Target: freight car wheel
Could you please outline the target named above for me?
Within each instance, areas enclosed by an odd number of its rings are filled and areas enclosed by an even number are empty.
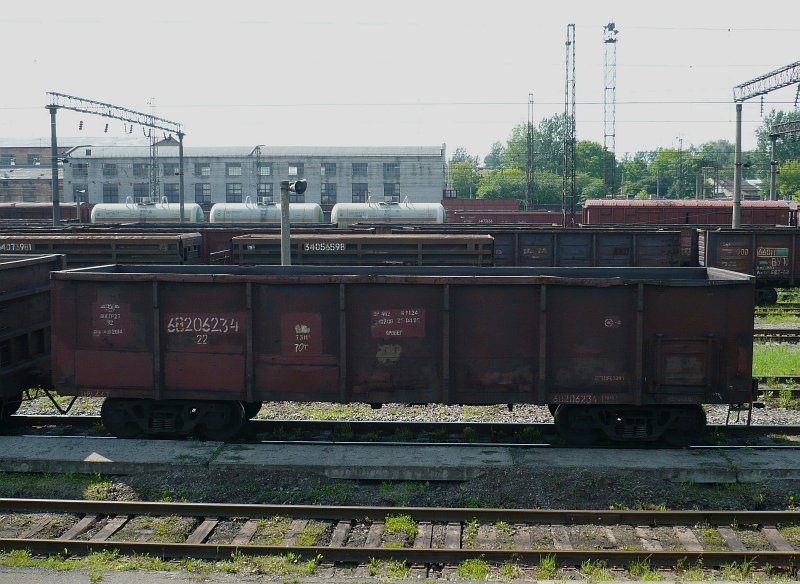
[[[137,417],[142,417],[144,413],[141,406],[136,406],[136,400],[131,400],[116,398],[106,398],[101,408],[101,420],[106,429],[113,435],[119,438],[134,438],[142,433],[140,424],[137,421]]]
[[[669,428],[664,432],[663,437],[664,442],[674,446],[687,446],[692,444],[703,438],[707,427],[706,425],[707,421],[704,409],[699,405],[681,407],[675,414],[674,420]]]
[[[237,401],[217,401],[215,402],[205,402],[197,408],[200,413],[197,426],[197,433],[206,440],[221,441],[229,440],[238,434],[242,428],[245,418],[245,412],[242,403]]]
[[[262,402],[248,402],[242,401],[241,404],[244,410],[244,415],[247,420],[254,418],[260,410],[262,406]]]
[[[562,404],[558,406],[555,412],[555,425],[558,432],[566,441],[572,444],[590,444],[596,442],[599,436],[595,418],[592,410],[588,407]]]

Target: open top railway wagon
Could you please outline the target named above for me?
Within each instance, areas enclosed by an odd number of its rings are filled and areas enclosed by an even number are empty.
[[[49,386],[50,367],[50,271],[64,269],[64,257],[59,255],[20,255],[2,254],[0,258],[0,421],[5,420],[18,409],[24,390],[41,383]]]
[[[589,443],[604,435],[616,440],[666,438],[676,442],[691,440],[706,427],[702,404],[727,404],[732,407],[752,403],[753,277],[723,270],[696,268],[564,268],[172,266],[111,265],[52,273],[52,309],[61,316],[53,324],[53,379],[59,394],[103,397],[102,420],[117,436],[198,434],[209,439],[230,439],[265,401],[314,401],[382,403],[503,404],[549,404],[559,431],[569,442]]]

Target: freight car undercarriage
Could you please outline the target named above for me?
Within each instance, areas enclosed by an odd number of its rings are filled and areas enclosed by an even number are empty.
[[[104,425],[109,432],[120,438],[132,438],[140,435],[170,437],[193,435],[210,440],[225,440],[235,437],[241,430],[246,420],[256,416],[261,406],[261,402],[190,400],[166,400],[107,398],[102,405],[101,416]],[[706,428],[706,415],[701,405],[605,406],[564,405],[549,406],[554,416],[556,430],[565,441],[574,444],[590,444],[606,438],[615,441],[655,441],[661,439],[672,445],[685,445],[702,438]],[[377,408],[382,404],[372,404]]]

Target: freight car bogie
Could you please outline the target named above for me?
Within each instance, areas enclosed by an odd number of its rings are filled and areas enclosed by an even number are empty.
[[[702,437],[706,427],[706,419],[704,411],[700,405],[664,406],[609,406],[571,405],[563,404],[556,408],[554,414],[556,428],[563,439],[572,444],[594,444],[603,435],[612,440],[619,441],[655,441],[661,439],[675,445],[687,444]]]
[[[776,304],[778,300],[778,294],[777,289],[770,287],[756,287],[756,304],[769,305]]]
[[[10,416],[16,413],[21,405],[22,399],[22,395],[21,393],[17,396],[9,396],[5,398],[0,398],[0,422],[4,422],[8,420]]]
[[[240,401],[170,400],[108,398],[104,401],[101,411],[101,418],[106,429],[112,434],[120,438],[130,438],[140,435],[168,437],[194,435],[209,440],[227,440],[239,434],[245,420],[245,410],[252,411],[252,404],[244,405]]]

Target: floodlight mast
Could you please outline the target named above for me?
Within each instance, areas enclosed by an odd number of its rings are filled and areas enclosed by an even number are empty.
[[[780,68],[734,87],[733,94],[736,105],[736,136],[734,174],[734,194],[732,228],[737,229],[741,227],[741,198],[742,176],[742,147],[741,143],[742,109],[742,104],[745,100],[758,96],[767,94],[775,90],[800,82],[800,61]]]
[[[184,205],[185,201],[184,184],[184,167],[183,144],[184,133],[181,124],[148,114],[102,102],[54,92],[46,92],[51,98],[51,103],[45,107],[50,112],[51,124],[51,162],[53,201],[53,226],[60,226],[60,202],[58,184],[56,113],[59,108],[72,111],[116,119],[150,128],[163,130],[177,135],[179,140],[179,179],[180,223],[184,223]]]

